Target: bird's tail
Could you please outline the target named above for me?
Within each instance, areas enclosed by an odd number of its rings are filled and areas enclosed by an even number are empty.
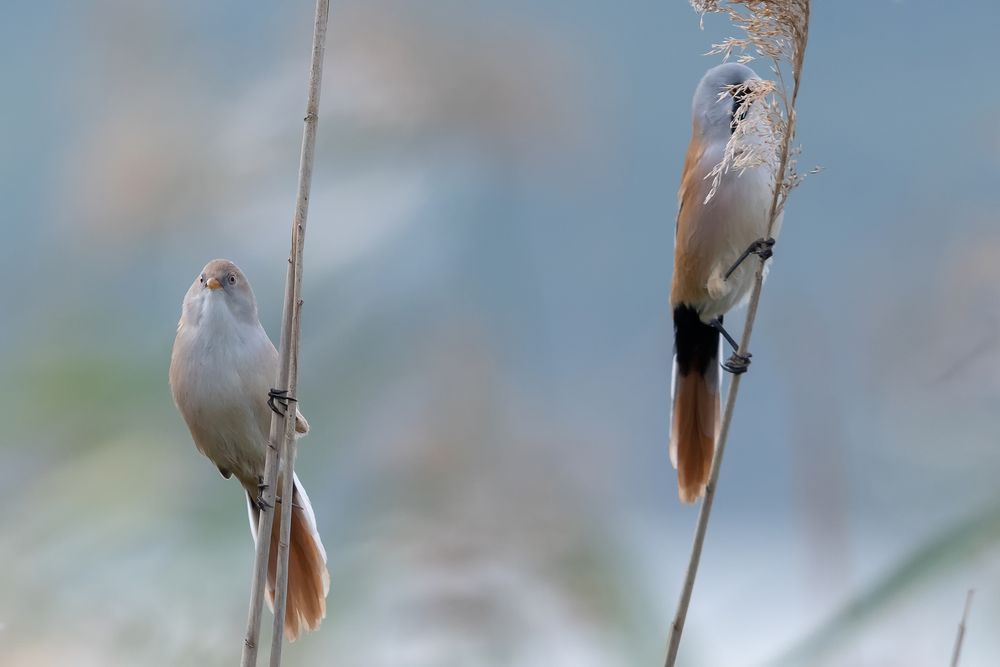
[[[709,480],[720,419],[720,403],[719,332],[711,326],[702,322],[696,310],[688,306],[678,305],[674,310],[675,343],[672,394],[673,399],[670,444],[670,460],[678,472],[678,490],[680,499],[686,503],[692,503],[703,494]]]
[[[309,499],[298,477],[293,472],[294,494],[289,545],[287,594],[284,627],[285,637],[290,641],[295,641],[304,631],[317,629],[326,613],[326,598],[329,588],[329,576],[326,566],[326,553],[317,530],[315,518]],[[275,517],[272,528],[267,577],[266,599],[273,612],[274,604],[277,560],[280,536],[281,499],[275,503]],[[256,543],[259,512],[248,495],[248,508],[250,515],[251,529]]]

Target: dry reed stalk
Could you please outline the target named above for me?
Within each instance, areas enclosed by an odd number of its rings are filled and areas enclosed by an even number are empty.
[[[797,149],[794,145],[797,100],[809,26],[810,0],[691,0],[692,7],[701,14],[716,13],[727,15],[744,36],[740,38],[732,37],[714,45],[709,54],[721,54],[727,59],[736,52],[741,63],[759,57],[770,60],[776,80],[747,87],[747,95],[737,115],[745,117],[731,137],[723,159],[712,173],[713,180],[712,197],[722,174],[731,169],[741,170],[753,167],[774,166],[775,179],[769,213],[768,236],[773,237],[775,226],[784,209],[789,194],[803,179],[796,169]],[[665,667],[674,667],[676,660],[713,503],[742,375],[734,375],[730,383],[710,477],[697,521],[692,550],[675,616],[670,628]],[[747,355],[759,304],[764,275],[764,259],[759,260],[738,351],[739,355]],[[746,138],[750,133],[762,138],[759,150],[747,149]],[[752,103],[765,105],[766,113],[744,114]],[[793,84],[789,92],[784,76],[787,67]]]
[[[263,488],[261,495],[266,504],[259,517],[256,555],[247,626],[241,661],[241,667],[252,667],[256,665],[263,601],[265,593],[276,484],[281,461],[285,460],[282,496],[282,516],[274,602],[274,625],[270,661],[272,667],[280,666],[287,589],[288,545],[290,536],[295,448],[294,436],[296,408],[294,402],[289,402],[284,417],[272,414]],[[291,248],[287,270],[280,345],[280,362],[276,387],[287,390],[289,396],[296,397],[298,360],[300,344],[304,241],[314,160],[323,64],[330,0],[317,0],[316,4],[306,110],[300,159],[296,203],[291,232]]]
[[[952,659],[950,663],[951,667],[958,667],[960,656],[965,634],[967,622],[974,592],[974,589],[970,589],[967,594],[962,617],[958,629]]]

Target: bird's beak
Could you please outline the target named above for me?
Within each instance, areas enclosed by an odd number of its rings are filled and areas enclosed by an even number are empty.
[[[221,282],[215,277],[210,277],[206,283],[207,288],[214,290],[221,288],[222,286]]]

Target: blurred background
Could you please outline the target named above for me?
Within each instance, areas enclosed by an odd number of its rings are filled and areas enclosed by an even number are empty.
[[[679,504],[667,452],[672,325],[668,302],[677,183],[690,130],[690,98],[699,77],[718,60],[700,55],[731,30],[719,16],[700,23],[686,2],[349,0],[333,3],[308,242],[300,402],[314,429],[299,448],[298,471],[314,503],[333,581],[324,627],[286,650],[286,664],[352,667],[625,667],[660,664],[698,510]],[[169,395],[166,369],[183,294],[206,261],[225,256],[241,264],[256,290],[265,328],[277,340],[305,94],[313,3],[66,1],[6,5],[0,25],[2,198],[0,396],[7,413],[0,441],[0,665],[233,665],[241,648],[252,556],[242,492],[197,453]],[[877,1],[816,4],[800,100],[801,169],[823,165],[791,198],[755,332],[753,368],[743,386],[681,653],[683,666],[946,665],[968,588],[976,590],[961,664],[980,667],[1000,662],[1000,224],[1000,90],[985,72],[994,55],[997,5]]]

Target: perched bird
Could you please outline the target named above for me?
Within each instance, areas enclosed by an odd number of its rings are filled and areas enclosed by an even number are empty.
[[[752,263],[742,261],[752,252],[767,260],[774,241],[768,236],[768,221],[772,195],[773,169],[767,165],[723,171],[712,196],[706,200],[713,187],[712,169],[722,162],[729,140],[750,109],[744,103],[748,81],[759,78],[752,69],[742,64],[728,63],[709,69],[698,85],[692,101],[693,129],[678,194],[679,209],[676,223],[674,269],[670,296],[675,332],[670,458],[678,473],[679,499],[690,504],[703,494],[708,482],[720,423],[720,333],[734,348],[738,347],[722,326],[723,315],[746,299],[752,287],[755,271]],[[722,366],[733,373],[745,372],[750,359],[735,355]]]
[[[245,490],[252,534],[256,543],[259,512],[264,507],[260,499],[269,434],[274,392],[269,389],[275,380],[279,362],[278,353],[260,323],[254,294],[243,272],[231,261],[219,259],[208,262],[186,293],[172,353],[169,377],[173,398],[190,431],[196,447],[216,465],[224,478],[236,477]],[[307,630],[316,629],[324,617],[329,583],[325,554],[308,496],[298,478],[293,473],[294,493],[290,535],[285,635],[291,641]],[[273,611],[281,499],[278,499],[272,531],[266,597]],[[304,417],[296,410],[296,433],[303,435],[310,429]]]

